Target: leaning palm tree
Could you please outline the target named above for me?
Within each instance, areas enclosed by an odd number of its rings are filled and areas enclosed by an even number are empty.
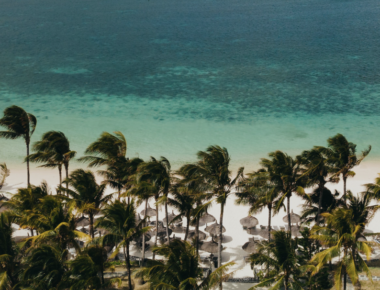
[[[0,120],[0,126],[7,128],[7,131],[0,131],[0,138],[11,139],[23,138],[26,144],[27,153],[26,156],[29,156],[29,148],[32,134],[34,133],[37,124],[37,120],[35,116],[27,112],[20,107],[14,105],[9,107],[4,110],[4,116]],[[30,175],[29,162],[27,159],[27,185],[30,186]]]
[[[212,289],[220,283],[230,277],[232,273],[227,273],[230,267],[234,265],[234,262],[228,263],[218,268],[213,272],[208,274],[205,279],[204,276],[203,271],[199,264],[199,258],[194,247],[192,247],[189,243],[174,239],[168,244],[153,248],[153,252],[154,252],[165,257],[165,262],[161,261],[154,261],[151,266],[140,270],[136,274],[137,277],[145,277],[151,285],[151,289],[171,289],[194,290],[203,290]]]
[[[210,146],[204,151],[200,151],[196,154],[199,160],[196,164],[188,164],[183,169],[186,173],[187,176],[192,176],[196,179],[202,180],[209,185],[209,190],[214,196],[221,207],[221,209],[218,234],[219,234],[218,247],[218,267],[221,267],[221,262],[223,222],[224,212],[225,205],[233,187],[235,186],[242,177],[244,168],[239,168],[237,174],[234,179],[231,176],[231,172],[229,167],[230,163],[230,157],[227,149],[219,146]],[[220,282],[219,288],[222,289],[222,283]]]
[[[124,256],[126,263],[126,267],[128,271],[128,283],[129,289],[133,289],[131,279],[131,270],[129,248],[131,241],[148,231],[150,227],[141,228],[140,223],[144,221],[137,222],[134,201],[133,199],[128,205],[125,201],[121,202],[117,200],[116,201],[106,206],[102,211],[105,216],[100,217],[96,223],[96,226],[106,229],[110,232],[103,237],[103,241],[109,241],[111,240],[117,244],[116,249],[110,257],[112,258],[119,254],[120,249],[123,249]]]
[[[76,151],[71,151],[69,141],[66,136],[62,132],[54,131],[50,131],[43,134],[41,141],[34,142],[32,149],[35,153],[28,155],[25,160],[38,163],[45,163],[39,167],[58,168],[59,173],[59,177],[60,185],[62,182],[62,169],[64,166],[66,174],[66,178],[68,178],[69,163],[71,159],[75,157]]]
[[[331,213],[324,213],[320,214],[325,218],[327,226],[323,227],[315,226],[312,231],[313,235],[311,237],[317,240],[328,249],[318,253],[311,259],[311,263],[316,263],[313,274],[318,272],[325,264],[334,258],[339,257],[339,261],[337,262],[334,277],[335,289],[341,290],[343,279],[343,289],[346,290],[347,280],[347,275],[349,276],[353,284],[358,284],[358,273],[363,270],[372,281],[371,273],[367,265],[363,259],[358,253],[365,254],[369,261],[372,250],[370,243],[363,239],[363,233],[366,222],[363,222],[363,214],[359,213],[355,217],[355,211],[351,208],[337,208]]]
[[[6,178],[10,175],[10,171],[7,166],[6,163],[0,163],[0,190],[1,190],[5,183]]]
[[[169,191],[172,185],[172,179],[171,166],[169,160],[164,157],[162,157],[158,160],[152,156],[150,161],[142,163],[138,168],[136,177],[138,182],[147,182],[151,184],[155,189],[156,211],[156,233],[158,230],[158,204],[163,202],[165,209],[165,217],[168,221],[168,207],[167,209]],[[168,240],[170,243],[169,228],[167,225],[166,232]],[[157,234],[155,240],[155,245],[157,245]]]
[[[282,231],[274,232],[274,239],[271,243],[267,242],[263,242],[260,244],[256,253],[251,254],[250,258],[252,266],[257,265],[262,265],[270,270],[266,277],[260,283],[249,289],[250,290],[257,289],[261,287],[270,286],[270,290],[280,289],[284,288],[286,290],[290,289],[303,290],[302,285],[299,279],[300,273],[300,267],[295,250],[296,250],[296,241],[291,239],[291,237],[289,233]]]
[[[270,174],[264,169],[259,170],[259,171],[247,174],[248,177],[243,179],[240,183],[239,181],[238,190],[236,194],[238,198],[236,201],[237,204],[245,204],[250,205],[249,214],[255,214],[261,212],[265,208],[267,208],[269,213],[268,216],[268,241],[271,242],[271,224],[272,210],[274,210],[273,215],[277,213],[278,211],[276,207],[280,194],[276,185],[270,179]]]
[[[318,207],[318,211],[316,217],[316,222],[320,222],[320,215],[322,207],[323,194],[325,190],[325,185],[329,182],[335,183],[339,182],[339,177],[334,173],[338,173],[336,167],[332,166],[329,159],[329,154],[324,153],[328,150],[323,147],[315,147],[311,150],[302,152],[300,160],[305,167],[303,170],[303,176],[307,176],[307,186],[318,186],[319,202]]]
[[[107,203],[112,197],[112,195],[105,195],[105,191],[106,185],[104,184],[98,185],[95,178],[94,174],[90,171],[86,171],[82,169],[77,169],[70,174],[69,178],[64,181],[71,187],[68,189],[61,188],[61,190],[65,192],[72,198],[72,202],[74,203],[77,210],[89,216],[89,222],[90,234],[91,238],[94,238],[94,217]]]
[[[10,215],[5,213],[1,213],[0,216],[0,290],[12,289],[17,283],[16,269],[17,247],[12,238],[13,229],[12,228],[12,223],[15,219]]]
[[[371,146],[369,146],[367,150],[362,151],[362,155],[357,157],[356,148],[356,144],[347,141],[347,140],[342,134],[338,134],[327,140],[328,144],[329,150],[324,149],[324,152],[327,156],[329,158],[329,162],[335,166],[337,172],[335,173],[337,176],[341,175],[343,182],[343,196],[346,196],[347,191],[346,186],[348,177],[352,177],[356,174],[352,169],[360,164],[365,157],[369,154],[371,150]]]
[[[306,177],[302,176],[301,167],[301,162],[299,162],[300,157],[298,155],[295,160],[292,157],[281,151],[270,152],[269,155],[270,159],[261,158],[261,165],[266,169],[270,176],[270,181],[276,185],[278,191],[281,192],[281,196],[276,206],[277,210],[283,206],[285,198],[287,199],[287,207],[288,224],[289,230],[291,233],[291,218],[290,199],[293,193],[302,192],[303,187],[305,184]]]

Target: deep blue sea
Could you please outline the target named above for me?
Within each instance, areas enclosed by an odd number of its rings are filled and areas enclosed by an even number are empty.
[[[175,166],[195,160],[195,153],[214,143],[227,147],[231,154],[233,166],[256,167],[261,157],[265,157],[268,152],[279,149],[294,155],[315,145],[326,145],[326,139],[338,133],[344,133],[349,140],[357,144],[359,151],[370,144],[374,147],[370,157],[380,158],[380,0],[149,0],[0,0],[0,111],[15,103],[38,117],[38,126],[33,138],[34,142],[47,130],[60,130],[69,136],[73,150],[77,150],[80,157],[88,144],[96,139],[102,131],[123,131],[128,141],[128,155],[132,157],[167,156]],[[0,140],[0,162],[21,164],[25,151],[23,141]]]

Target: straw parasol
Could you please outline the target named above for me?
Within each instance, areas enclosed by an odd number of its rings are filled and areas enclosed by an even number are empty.
[[[135,220],[137,223],[141,221],[142,219],[139,213],[136,213],[135,216]]]
[[[200,247],[200,250],[205,251],[211,253],[218,253],[218,244],[214,242],[210,241],[211,242],[203,242]]]
[[[147,216],[152,216],[150,217],[156,216],[156,210],[150,207],[149,203],[148,202],[147,209]],[[143,216],[145,216],[145,209],[141,211],[140,214]]]
[[[90,222],[89,223],[89,218],[85,217],[86,216],[83,216],[79,217],[76,221],[76,226],[78,227],[82,227],[89,226]]]
[[[209,233],[211,235],[218,235],[219,233],[219,226],[220,226],[217,222],[209,226],[206,226],[205,231]],[[222,233],[226,232],[226,230],[224,226],[222,226]]]
[[[268,234],[269,232],[267,228],[261,229],[253,228],[249,228],[248,230],[247,228],[247,233],[253,235],[259,236],[265,238],[263,239],[268,239]],[[272,236],[274,231],[272,228],[271,232],[271,236]]]
[[[216,221],[215,217],[211,215],[206,212],[201,218],[200,216],[200,223],[207,224],[205,223],[210,223]]]
[[[173,220],[173,219],[177,217],[177,215],[175,215],[173,211],[171,212],[173,213],[169,214],[168,215],[169,225]],[[177,224],[182,222],[182,218],[177,218],[179,219],[176,219],[175,223]],[[166,226],[167,225],[166,216],[163,220],[163,224]]]
[[[301,220],[299,215],[298,214],[294,214],[292,209],[290,216],[291,224],[296,224],[300,223]],[[288,223],[288,215],[286,215],[283,217],[283,221],[286,223]]]
[[[176,225],[172,227],[171,228],[174,233],[184,233],[186,229],[187,228],[180,226],[182,225]]]
[[[188,239],[190,239],[190,240],[196,237],[196,235],[195,237],[196,231],[194,230],[190,230],[192,231],[189,231]],[[205,240],[206,238],[206,233],[205,233],[201,231],[199,231],[199,240]]]
[[[248,216],[246,217],[241,219],[240,222],[244,229],[245,228],[251,228],[257,226],[259,222],[258,222],[257,218],[256,218],[252,216]]]
[[[254,238],[249,238],[249,241],[245,243],[242,247],[243,250],[251,254],[252,253],[256,252],[258,247],[258,245],[254,240]]]

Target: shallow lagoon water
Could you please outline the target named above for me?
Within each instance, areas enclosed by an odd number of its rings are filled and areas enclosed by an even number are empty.
[[[175,167],[195,159],[195,153],[214,143],[227,147],[231,153],[233,166],[256,167],[260,158],[273,150],[280,149],[294,155],[315,145],[325,145],[327,138],[339,132],[344,134],[362,150],[370,144],[374,147],[370,158],[380,157],[379,116],[380,102],[380,44],[380,1],[299,0],[295,1],[265,0],[205,1],[166,0],[148,1],[114,0],[104,1],[1,0],[0,8],[0,109],[16,103],[37,116],[39,123],[33,140],[37,140],[43,132],[53,129],[62,131],[69,136],[73,149],[81,153],[103,131],[121,130],[128,139],[128,155],[144,157],[164,155],[170,159]],[[1,140],[0,160],[13,164],[21,163],[24,152],[22,141]]]

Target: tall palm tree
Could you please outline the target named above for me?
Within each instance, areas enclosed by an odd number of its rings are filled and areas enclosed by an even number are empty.
[[[118,173],[123,171],[124,166],[127,161],[126,155],[127,151],[127,142],[124,135],[121,132],[117,131],[111,134],[107,132],[103,132],[99,138],[88,146],[85,152],[86,156],[79,158],[79,161],[85,162],[89,162],[89,167],[95,167],[104,165],[111,170],[110,171],[106,179],[111,181],[113,181],[109,183],[112,187],[117,189],[118,193],[118,198],[120,199],[121,192],[123,184],[124,175]]]
[[[28,155],[25,160],[38,163],[46,163],[39,167],[58,168],[60,184],[62,183],[62,167],[65,167],[66,178],[68,178],[69,164],[70,160],[75,157],[76,151],[71,151],[69,141],[66,136],[62,132],[54,131],[50,131],[43,134],[41,141],[34,142],[32,149],[35,153]],[[68,187],[68,184],[65,185]]]
[[[274,239],[271,243],[263,242],[259,247],[257,253],[250,254],[251,266],[258,265],[263,265],[271,270],[269,273],[260,283],[249,289],[249,290],[258,289],[258,288],[272,285],[270,289],[281,289],[283,286],[285,290],[292,289],[299,290],[303,289],[302,285],[299,279],[300,274],[300,266],[295,252],[296,246],[296,242],[292,240],[289,233],[282,231],[278,231],[273,233]]]
[[[338,134],[327,140],[329,149],[324,151],[330,160],[328,161],[335,166],[337,171],[336,174],[337,176],[342,175],[343,185],[343,196],[346,196],[347,191],[346,186],[348,177],[352,177],[356,174],[352,169],[360,164],[365,157],[369,154],[371,150],[371,146],[369,146],[367,150],[362,151],[362,155],[357,157],[356,148],[356,144],[347,141],[347,140],[342,134]]]
[[[222,237],[223,222],[224,212],[224,208],[232,189],[242,177],[244,168],[239,168],[237,174],[234,179],[231,176],[231,172],[229,167],[230,163],[230,157],[227,149],[216,145],[214,146],[210,146],[204,151],[200,151],[196,154],[199,160],[196,164],[189,164],[182,169],[188,173],[185,174],[202,180],[209,185],[209,190],[214,196],[221,207],[221,210],[219,222],[218,258],[218,267],[221,267]],[[220,282],[219,288],[222,289],[222,283]]]
[[[98,185],[95,178],[94,174],[90,171],[86,171],[82,169],[77,169],[70,174],[69,178],[65,182],[72,188],[66,189],[61,189],[64,191],[70,196],[78,211],[87,214],[89,217],[89,222],[90,234],[91,238],[94,238],[94,217],[107,203],[112,197],[112,195],[105,195],[105,191],[106,185],[104,184]]]
[[[34,186],[32,185],[27,188],[19,188],[16,194],[14,194],[10,200],[4,203],[6,205],[16,214],[16,222],[23,228],[29,228],[32,236],[34,235],[33,231],[34,227],[30,224],[30,216],[28,213],[32,211],[37,208],[40,203],[42,198],[47,196],[51,193],[48,186],[46,182],[44,182],[39,186]]]
[[[12,233],[13,231],[12,226],[13,218],[10,214],[2,213],[0,215],[0,290],[4,290],[11,289],[17,282],[16,269],[17,247],[12,239]]]
[[[301,162],[299,162],[300,157],[298,155],[295,160],[292,157],[281,151],[270,152],[269,155],[270,159],[261,158],[261,164],[269,173],[270,177],[270,181],[276,185],[278,191],[281,192],[281,197],[278,201],[276,206],[278,210],[283,204],[286,197],[287,200],[287,208],[288,222],[289,232],[291,232],[291,220],[290,199],[293,193],[298,193],[305,184],[306,179],[301,173]]]
[[[174,239],[169,243],[153,249],[154,252],[165,257],[165,262],[159,261],[155,261],[151,267],[142,269],[136,273],[136,277],[146,277],[151,284],[151,289],[171,289],[194,290],[203,290],[212,289],[222,281],[226,280],[231,275],[227,273],[230,267],[234,265],[234,262],[227,263],[204,278],[203,271],[198,262],[199,258],[194,247],[192,247],[189,243]]]
[[[116,257],[122,247],[123,250],[128,272],[128,283],[129,289],[132,289],[130,259],[129,250],[130,242],[135,238],[143,234],[149,230],[149,227],[141,228],[139,224],[136,220],[136,215],[134,201],[133,199],[128,205],[125,201],[121,202],[117,200],[116,201],[106,206],[102,211],[104,215],[97,220],[96,226],[109,230],[109,234],[106,234],[103,238],[104,241],[111,240],[117,243],[116,249],[113,253],[110,258]]]
[[[5,183],[6,178],[10,175],[10,171],[7,166],[6,163],[0,163],[0,190],[1,190]]]
[[[273,215],[278,212],[276,205],[278,201],[280,193],[277,186],[270,179],[270,174],[264,169],[259,170],[259,171],[247,174],[248,177],[243,179],[240,183],[239,181],[238,190],[236,194],[238,198],[236,201],[237,204],[247,204],[250,206],[249,213],[254,214],[261,212],[264,208],[268,208],[268,241],[271,242],[271,224],[272,210],[274,210]]]
[[[353,284],[358,284],[358,279],[359,269],[365,272],[371,280],[371,273],[367,265],[361,256],[357,254],[359,252],[366,255],[369,261],[372,250],[370,243],[363,239],[363,232],[367,221],[368,215],[371,211],[363,214],[356,211],[352,208],[337,208],[331,213],[324,213],[320,214],[326,219],[327,226],[323,227],[315,226],[311,233],[319,233],[311,236],[312,237],[328,248],[318,253],[312,258],[311,262],[317,264],[314,273],[318,272],[327,262],[336,257],[341,257],[337,263],[334,275],[335,289],[341,289],[343,277],[343,289],[346,290],[347,278],[348,274]],[[367,202],[358,202],[364,204]]]
[[[26,156],[29,156],[29,148],[32,134],[34,133],[37,124],[37,120],[35,116],[27,112],[20,107],[14,105],[5,109],[3,118],[0,119],[0,126],[6,127],[7,131],[0,131],[0,138],[11,139],[23,138],[26,144],[27,153]],[[27,159],[27,185],[30,186],[30,175],[29,162]]]
[[[155,189],[156,211],[156,231],[158,231],[158,204],[163,202],[165,209],[165,218],[168,219],[168,206],[167,208],[169,190],[170,190],[172,183],[172,179],[171,166],[169,160],[164,157],[162,157],[158,160],[151,156],[151,161],[142,163],[138,168],[136,177],[138,182],[146,182],[151,183]],[[166,231],[168,242],[170,242],[169,230],[167,225]],[[157,234],[155,240],[155,247],[157,244]]]
[[[318,211],[316,217],[316,222],[320,222],[320,215],[322,207],[323,194],[325,190],[325,185],[329,182],[337,183],[339,181],[339,177],[335,175],[337,171],[336,167],[332,166],[329,159],[329,153],[327,156],[325,153],[328,149],[321,147],[315,147],[311,150],[302,152],[300,160],[305,167],[303,170],[303,175],[307,177],[307,185],[310,186],[318,185],[318,190],[319,198]]]

